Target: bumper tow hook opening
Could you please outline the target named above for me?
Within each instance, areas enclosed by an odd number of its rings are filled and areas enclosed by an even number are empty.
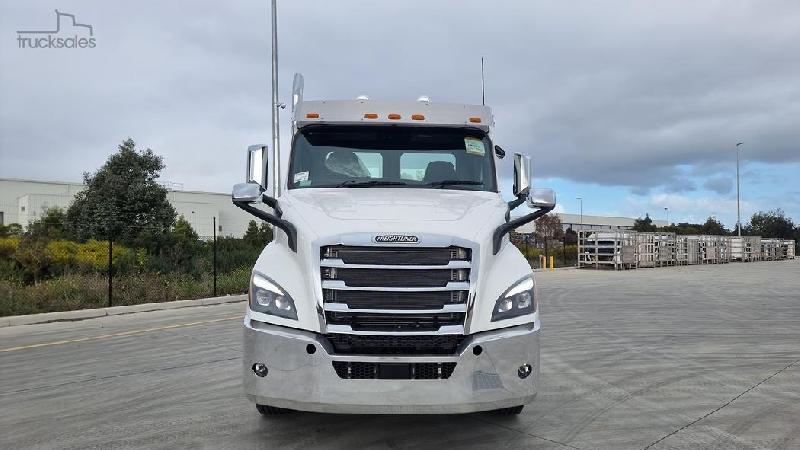
[[[525,364],[521,366],[520,366],[518,370],[518,375],[520,379],[524,379],[528,377],[532,372],[532,368],[530,364]]]
[[[477,345],[473,347],[473,353],[476,357],[477,356],[481,355],[482,351],[482,347],[479,345]]]
[[[308,354],[314,354],[316,351],[316,346],[313,344],[309,344],[306,346],[306,350]]]
[[[252,371],[258,376],[260,377],[264,377],[268,374],[268,370],[266,365],[262,363],[254,363],[252,367]]]

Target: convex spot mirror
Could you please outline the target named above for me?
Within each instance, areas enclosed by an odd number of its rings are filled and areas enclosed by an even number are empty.
[[[515,197],[527,196],[530,190],[530,158],[524,155],[515,152],[514,157],[514,178],[513,193]]]
[[[232,195],[232,200],[235,202],[245,202],[249,203],[261,201],[263,192],[263,188],[259,184],[252,182],[248,182],[246,183],[238,183],[233,186]]]
[[[556,204],[556,194],[551,188],[535,188],[530,191],[530,194],[527,201],[530,208],[553,208]]]

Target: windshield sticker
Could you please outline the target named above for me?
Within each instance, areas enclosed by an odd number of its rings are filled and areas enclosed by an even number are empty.
[[[293,180],[294,178],[294,183],[298,183],[302,182],[307,181],[309,176],[309,172],[307,171],[303,171],[305,172],[299,172],[295,174],[294,175]]]
[[[484,156],[485,152],[484,142],[480,139],[469,137],[465,137],[464,140],[466,152],[473,155]]]

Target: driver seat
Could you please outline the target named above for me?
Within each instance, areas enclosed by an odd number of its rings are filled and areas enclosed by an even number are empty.
[[[456,172],[454,166],[451,162],[443,161],[432,161],[427,165],[424,176],[423,181],[427,183],[439,182],[447,180],[453,180],[457,179]]]

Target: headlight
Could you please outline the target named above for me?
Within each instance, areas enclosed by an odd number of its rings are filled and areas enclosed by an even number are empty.
[[[536,301],[534,297],[534,288],[535,286],[533,277],[527,277],[520,280],[510,287],[497,301],[492,313],[492,322],[533,313],[536,309]]]
[[[249,295],[249,300],[250,308],[254,311],[291,319],[297,319],[297,313],[293,299],[279,286],[276,283],[262,275],[254,273],[251,280]]]

